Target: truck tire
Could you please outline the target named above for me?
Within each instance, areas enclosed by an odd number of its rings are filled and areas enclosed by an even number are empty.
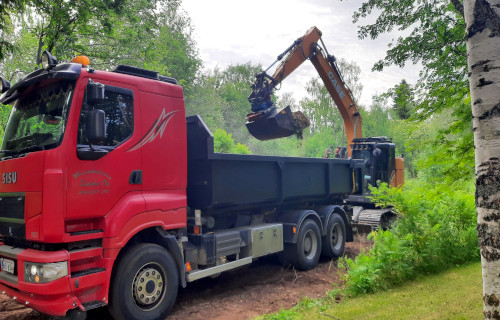
[[[291,264],[297,269],[303,271],[313,269],[318,263],[321,252],[321,237],[320,228],[314,220],[306,219],[303,222],[300,228],[297,239],[297,243],[289,244],[285,244],[284,250],[280,256],[280,260],[286,264]]]
[[[329,218],[325,235],[322,239],[322,256],[326,258],[333,259],[340,257],[344,254],[346,239],[346,229],[344,221],[339,214],[334,212]]]
[[[122,257],[117,261],[117,266],[112,277],[112,282],[110,285],[110,295],[109,310],[114,319],[119,320],[164,320],[176,301],[179,282],[177,269],[173,259],[170,254],[165,248],[155,244],[149,244],[145,243],[135,245],[126,251]]]

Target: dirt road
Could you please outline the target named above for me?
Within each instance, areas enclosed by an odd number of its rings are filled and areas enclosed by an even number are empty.
[[[319,298],[332,288],[332,283],[340,283],[337,265],[337,261],[322,261],[315,269],[305,272],[299,272],[279,266],[273,257],[261,259],[249,266],[221,274],[217,279],[203,279],[191,284],[186,288],[179,291],[177,302],[168,320],[175,320],[188,319],[192,320],[211,319],[219,320],[226,319],[247,319],[259,315],[276,312],[282,309],[287,309],[299,302],[302,297]],[[52,318],[18,304],[5,296],[0,294],[0,320],[48,320]],[[357,236],[357,242],[346,244],[346,254],[351,258],[355,257],[363,248],[367,248],[371,245]],[[88,320],[100,320],[111,319],[105,310],[89,311]]]

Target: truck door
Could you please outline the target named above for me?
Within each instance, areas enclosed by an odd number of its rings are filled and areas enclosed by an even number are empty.
[[[66,219],[76,222],[68,225],[74,225],[73,232],[80,225],[91,224],[87,228],[96,229],[101,217],[107,215],[110,211],[122,198],[135,196],[136,205],[143,206],[142,193],[141,149],[131,150],[133,145],[139,140],[140,132],[140,116],[137,90],[133,87],[96,80],[94,81],[105,85],[104,99],[94,102],[92,106],[87,105],[84,93],[86,88],[84,83],[80,89],[80,100],[82,104],[79,116],[76,143],[76,150],[68,156],[67,191],[67,210]],[[86,124],[86,116],[89,109],[96,109],[103,110],[105,114],[106,132],[106,138],[92,145],[87,141]],[[92,152],[100,153],[96,157]]]

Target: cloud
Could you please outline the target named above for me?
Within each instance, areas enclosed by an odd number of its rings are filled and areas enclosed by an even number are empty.
[[[403,69],[388,68],[382,72],[372,72],[371,69],[375,62],[385,57],[387,45],[397,34],[383,35],[375,40],[358,40],[357,35],[357,28],[352,22],[352,14],[362,4],[362,0],[339,1],[325,0],[255,0],[247,2],[224,0],[201,1],[197,0],[184,0],[182,5],[192,20],[199,51],[206,67],[211,68],[218,66],[223,68],[229,65],[250,62],[266,67],[297,38],[302,36],[311,26],[317,26],[323,33],[323,39],[329,52],[337,57],[356,62],[361,68],[361,80],[364,87],[360,104],[369,105],[374,94],[384,92],[398,83],[404,78],[411,83],[415,83],[418,76],[419,68],[411,65]],[[313,77],[318,75],[310,63],[306,62],[284,82],[281,92],[293,92],[295,98],[298,102],[305,94],[305,84]]]

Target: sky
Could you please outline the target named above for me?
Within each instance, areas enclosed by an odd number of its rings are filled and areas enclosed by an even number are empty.
[[[182,7],[192,20],[194,35],[205,68],[224,67],[234,64],[250,62],[261,65],[266,68],[287,48],[298,38],[304,35],[310,27],[317,26],[322,32],[322,37],[328,51],[338,59],[343,58],[360,66],[361,70],[360,81],[363,86],[363,91],[359,104],[369,107],[373,95],[383,93],[404,79],[413,84],[418,80],[419,67],[411,64],[403,69],[396,67],[390,67],[381,72],[372,72],[371,70],[375,62],[385,57],[391,39],[398,37],[401,33],[383,35],[374,40],[369,39],[359,40],[357,36],[357,27],[352,22],[352,14],[361,4],[363,0],[253,0],[249,1],[223,0],[204,1],[200,0],[183,0]],[[317,74],[311,63],[307,61],[284,81],[278,95],[287,92],[292,92],[297,102],[306,95],[306,83]],[[273,74],[273,68],[268,73]]]

